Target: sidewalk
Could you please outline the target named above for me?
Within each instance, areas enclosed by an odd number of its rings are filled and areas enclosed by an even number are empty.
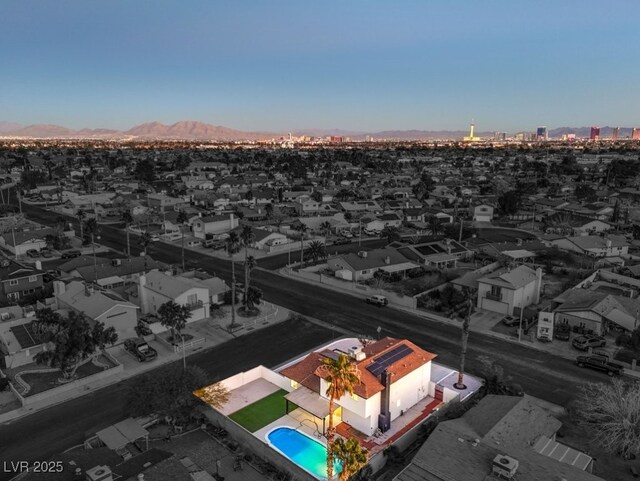
[[[107,378],[90,383],[73,390],[55,395],[34,404],[0,414],[0,424],[6,423],[92,392],[107,386],[115,384],[137,375],[147,372],[172,362],[181,360],[184,354],[180,351],[175,352],[162,342],[153,340],[148,342],[158,353],[158,358],[151,362],[141,363],[125,350],[122,344],[116,345],[105,350],[124,366],[123,371]],[[205,319],[189,324],[183,332],[198,333],[205,341],[185,353],[187,357],[196,352],[213,348],[228,341],[253,331],[285,320],[291,312],[284,308],[268,303],[263,303],[268,313],[256,318],[242,318],[236,315],[236,322],[242,326],[231,333],[224,329],[230,322],[230,312],[223,317]]]
[[[571,350],[568,343],[560,341],[553,341],[549,343],[539,341],[533,336],[523,335],[520,341],[514,336],[494,331],[492,327],[504,316],[486,311],[478,311],[472,315],[472,320],[470,326],[470,331],[479,333],[520,345],[527,348],[545,352],[574,362],[580,352]],[[424,318],[428,320],[461,327],[461,321],[457,319],[452,319],[419,309],[411,309],[394,303],[391,307]],[[339,288],[332,285],[322,283],[321,287],[364,299],[366,294]],[[302,277],[288,275],[288,268],[283,268],[276,271],[272,271],[282,276],[313,285],[318,285],[318,283]],[[624,374],[633,378],[640,379],[640,371],[636,370],[625,369]]]

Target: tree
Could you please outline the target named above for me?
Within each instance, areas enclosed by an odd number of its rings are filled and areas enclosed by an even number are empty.
[[[269,219],[273,216],[274,208],[273,204],[271,203],[267,203],[265,206],[265,214],[267,219]]]
[[[412,191],[415,196],[418,200],[422,200],[425,197],[435,188],[435,184],[431,176],[424,172],[421,176],[420,181],[412,187]]]
[[[253,310],[255,306],[260,304],[262,297],[262,292],[258,287],[251,286],[247,291],[244,298],[244,302],[246,310],[249,311]]]
[[[331,234],[332,229],[332,225],[329,221],[325,221],[320,224],[320,230],[324,237],[324,243],[326,246],[328,234]]]
[[[184,210],[179,210],[177,217],[177,221],[180,226],[182,235],[181,242],[181,252],[182,266],[182,270],[185,271],[185,267],[184,246],[184,229],[185,225],[188,221],[188,216]]]
[[[147,231],[143,231],[138,239],[138,243],[141,248],[143,252],[144,260],[144,274],[147,270],[147,250],[149,246],[152,241],[151,238],[151,234]]]
[[[575,189],[574,194],[578,200],[583,200],[589,202],[596,201],[597,197],[596,191],[590,185],[586,184],[579,184]]]
[[[429,217],[429,228],[431,232],[431,235],[435,236],[436,235],[441,231],[441,224],[439,218],[434,215]]]
[[[137,164],[134,173],[134,175],[138,181],[143,182],[150,184],[155,180],[155,176],[154,165],[152,161],[148,159],[141,159]]]
[[[398,228],[394,226],[390,225],[385,225],[380,234],[380,238],[387,238],[388,243],[391,243],[395,241],[399,241],[401,238]]]
[[[616,199],[613,210],[611,219],[613,223],[617,223],[620,219],[620,203],[618,199]]]
[[[200,403],[194,394],[215,407],[222,407],[229,399],[228,391],[219,383],[207,386],[210,382],[207,374],[202,368],[195,366],[188,366],[184,370],[179,366],[174,364],[145,375],[129,389],[127,400],[127,413],[132,416],[144,416],[152,414],[170,418],[178,424],[187,423]]]
[[[474,308],[474,298],[470,289],[465,289],[465,294],[467,298],[458,308],[466,311],[462,321],[461,331],[462,337],[461,342],[460,365],[457,382],[453,385],[457,389],[466,389],[464,382],[464,373],[466,358],[466,354],[470,329],[471,316]]]
[[[326,257],[326,252],[324,244],[319,241],[315,240],[310,242],[307,248],[306,252],[308,258],[311,258],[314,264],[317,263],[320,258]]]
[[[22,170],[20,184],[22,188],[30,190],[36,188],[37,186],[46,182],[47,178],[45,173],[41,171],[35,170]]]
[[[121,213],[121,219],[124,224],[125,228],[126,235],[127,251],[127,257],[131,258],[130,241],[130,226],[133,221],[133,217],[128,209],[124,209]]]
[[[248,305],[248,299],[251,288],[252,290],[251,281],[251,273],[257,265],[257,261],[254,256],[248,256],[245,262],[245,286],[244,301],[245,305]]]
[[[293,229],[297,231],[300,235],[300,268],[302,268],[304,264],[304,256],[303,258],[304,250],[304,237],[308,230],[308,226],[302,222],[298,218],[298,222],[293,225]]]
[[[180,332],[185,327],[187,322],[191,315],[191,310],[189,306],[184,305],[180,305],[173,301],[167,301],[160,306],[157,312],[161,325],[170,329],[172,335],[171,340],[175,341],[177,336],[181,337]]]
[[[246,298],[249,285],[249,276],[248,251],[249,247],[254,243],[255,235],[251,226],[245,224],[240,232],[239,237],[241,243],[244,249],[244,255],[245,259],[244,264],[244,275],[245,279],[243,297]]]
[[[233,259],[233,254],[236,253],[239,247],[240,242],[237,232],[231,231],[228,238],[226,240],[226,250],[231,260],[232,273],[231,294],[231,311],[232,319],[230,327],[236,327],[235,318],[235,308],[236,296],[235,291],[236,287],[235,268],[235,263]]]
[[[36,311],[36,317],[32,324],[32,331],[41,342],[46,342],[47,337],[51,334],[56,334],[64,325],[62,316],[58,312],[54,311],[50,308],[44,308]]]
[[[366,465],[368,458],[368,451],[360,445],[359,439],[351,438],[347,440],[341,438],[337,438],[334,443],[333,448],[333,455],[341,462],[342,470],[339,477],[340,481],[347,481],[350,477],[361,469]]]
[[[484,388],[486,394],[520,396],[524,393],[521,386],[513,382],[511,377],[506,375],[502,366],[488,357],[484,356],[479,356],[480,368],[480,372],[485,381]]]
[[[67,318],[59,317],[59,328],[42,331],[42,339],[48,347],[33,357],[37,364],[42,364],[61,369],[64,379],[71,379],[80,365],[97,351],[104,348],[107,344],[113,345],[119,339],[114,327],[105,328],[103,322],[95,322],[93,329],[84,314],[71,311]],[[50,314],[46,314],[47,318],[51,320]]]
[[[83,226],[84,220],[86,217],[86,213],[81,209],[79,209],[76,213],[76,218],[77,218],[79,222],[80,232],[80,236],[81,242],[83,239]]]
[[[353,395],[355,387],[360,384],[360,373],[356,365],[344,354],[340,354],[337,359],[325,358],[320,368],[320,374],[328,384],[326,395],[329,399],[329,420],[327,432],[325,436],[327,440],[327,480],[332,481],[334,466],[334,461],[333,448],[335,431],[333,418],[335,407],[335,402],[346,394]]]
[[[317,191],[313,191],[311,195],[312,200],[316,201],[317,202],[322,202],[322,200],[323,196],[321,192]]]
[[[503,215],[513,215],[520,209],[522,202],[521,194],[517,191],[513,190],[504,193],[498,197],[498,206]]]
[[[640,454],[640,382],[626,382],[616,379],[609,383],[588,384],[580,387],[580,393],[575,405],[575,414],[579,423],[587,428],[594,437],[594,441],[610,453],[620,455],[627,459]]]

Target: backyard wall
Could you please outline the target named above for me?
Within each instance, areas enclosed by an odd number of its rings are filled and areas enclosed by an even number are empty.
[[[261,365],[248,371],[242,372],[221,381],[219,382],[223,385],[230,391],[256,380],[262,378],[279,387],[289,392],[293,389],[289,380],[285,377]]]
[[[260,458],[270,463],[279,469],[292,475],[292,479],[299,481],[318,481],[315,477],[308,473],[300,467],[279,453],[264,442],[220,412],[210,407],[204,407],[203,412],[212,424],[224,428],[229,434],[231,438],[242,446],[243,451],[249,451]]]
[[[106,351],[102,354],[115,364],[115,367],[106,370],[57,387],[31,396],[24,397],[13,388],[13,384],[11,384],[13,390],[23,407],[35,404],[49,398],[60,394],[78,389],[80,387],[85,386],[96,381],[106,379],[116,374],[123,372],[124,366],[109,354]]]

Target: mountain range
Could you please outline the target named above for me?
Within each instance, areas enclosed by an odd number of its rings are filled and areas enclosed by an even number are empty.
[[[195,140],[230,141],[275,139],[288,135],[283,132],[251,132],[238,130],[197,121],[183,121],[168,125],[157,122],[142,123],[127,130],[101,129],[92,129],[86,128],[75,130],[63,126],[46,124],[37,124],[25,126],[12,122],[0,121],[0,136],[34,138],[121,139]],[[351,131],[336,129],[297,129],[290,132],[295,136],[306,135],[316,137],[337,136],[360,140],[370,137],[376,139],[417,140],[424,139],[460,139],[469,133],[460,129],[455,131],[447,130],[434,131],[430,130],[391,130],[375,132]],[[558,138],[565,134],[574,134],[578,137],[589,137],[591,127],[562,127],[549,130],[549,138]],[[602,138],[611,137],[612,127],[602,127],[600,133]],[[620,128],[619,137],[624,138],[631,134],[631,128]],[[494,132],[475,132],[477,137],[491,137]]]

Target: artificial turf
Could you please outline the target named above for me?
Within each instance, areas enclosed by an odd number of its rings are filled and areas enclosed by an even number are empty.
[[[287,390],[281,389],[253,403],[229,415],[231,419],[242,426],[250,432],[254,432],[276,420],[286,414],[286,401],[283,397],[287,394]],[[290,403],[290,411],[296,408],[295,404]]]

